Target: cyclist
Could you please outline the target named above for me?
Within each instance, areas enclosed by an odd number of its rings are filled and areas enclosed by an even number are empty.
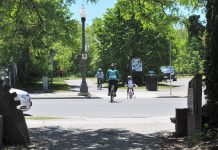
[[[113,63],[109,66],[111,67],[107,70],[106,77],[107,79],[109,84],[108,89],[108,95],[109,97],[112,85],[114,85],[115,96],[116,98],[116,92],[118,88],[119,73],[115,68],[114,64]]]
[[[95,75],[97,78],[97,86],[98,88],[101,80],[102,83],[104,76],[104,75],[101,68],[99,68],[97,74]]]
[[[134,96],[134,88],[133,90],[134,84],[136,86],[136,84],[133,83],[132,77],[130,76],[128,76],[127,79],[127,85],[126,83],[127,89],[127,96],[128,98],[128,93],[129,89],[133,89],[132,90]]]

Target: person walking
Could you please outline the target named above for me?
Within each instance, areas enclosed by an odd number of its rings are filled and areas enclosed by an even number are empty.
[[[62,79],[63,75],[63,69],[61,67],[59,70],[59,75]]]

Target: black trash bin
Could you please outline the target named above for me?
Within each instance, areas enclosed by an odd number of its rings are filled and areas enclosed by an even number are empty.
[[[0,115],[0,149],[2,149],[3,145],[3,117],[4,116]]]
[[[147,83],[146,87],[148,91],[157,91],[158,87],[158,75],[154,73],[149,73],[147,76]]]

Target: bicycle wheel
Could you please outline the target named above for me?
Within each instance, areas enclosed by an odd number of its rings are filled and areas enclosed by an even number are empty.
[[[132,89],[129,89],[129,97],[131,100],[133,96],[133,92]]]
[[[102,81],[100,79],[99,84],[99,90],[103,89],[102,88]]]
[[[114,101],[114,85],[112,85],[110,95],[111,100],[110,98],[112,104]]]

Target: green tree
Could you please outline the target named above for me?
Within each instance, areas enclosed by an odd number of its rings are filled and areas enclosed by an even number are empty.
[[[200,16],[198,15],[193,15],[189,17],[189,21],[187,25],[187,28],[189,36],[187,45],[189,53],[190,53],[192,57],[190,59],[191,62],[190,63],[191,66],[190,67],[192,70],[194,74],[199,73],[203,73],[203,66],[205,49],[203,43],[203,39],[205,31],[205,28],[199,20]]]
[[[17,1],[12,2],[2,2],[0,9],[1,14],[4,14],[2,19],[1,26],[1,44],[0,49],[1,53],[0,58],[2,64],[7,65],[11,63],[16,63],[18,66],[18,78],[20,82],[25,84],[32,81],[32,77],[47,75],[51,71],[50,64],[49,56],[51,51],[55,51],[55,61],[59,63],[57,64],[62,67],[67,71],[73,66],[72,62],[73,54],[77,53],[80,46],[78,30],[79,32],[79,22],[70,19],[72,14],[69,11],[67,5],[63,5],[62,1]],[[63,55],[58,55],[61,51]]]
[[[218,14],[218,1],[214,0],[208,0],[207,3],[206,10],[207,8],[207,29],[206,48],[206,60],[204,66],[204,72],[205,78],[204,83],[205,81],[206,88],[204,92],[206,95],[207,103],[205,109],[206,116],[210,118],[210,125],[213,126],[218,127],[218,117],[217,119],[218,113],[218,98],[217,100],[218,94],[218,67],[217,63],[218,57],[218,46],[217,42],[218,36],[218,26],[217,28],[218,22],[217,16]]]
[[[127,0],[119,0],[114,9],[109,9],[102,20],[98,19],[94,21],[92,28],[94,35],[101,41],[101,45],[97,47],[95,54],[98,59],[95,58],[95,62],[99,64],[94,67],[101,65],[105,71],[112,62],[116,63],[119,69],[122,76],[122,80],[124,81],[127,75],[133,74],[131,71],[131,60],[136,57],[140,57],[143,62],[143,69],[145,73],[150,69],[154,69],[158,71],[161,65],[169,63],[169,39],[174,39],[173,23],[175,18],[171,16],[168,17],[165,13],[165,20],[162,19],[163,16],[159,16],[160,12],[164,15],[161,5],[156,6],[156,4],[150,1],[145,3],[143,7],[139,10],[149,14],[147,14],[146,22],[141,20],[140,15],[135,9],[139,9],[138,3],[131,3]],[[140,81],[143,80],[143,73],[138,77]],[[153,17],[157,17],[154,19],[148,19]],[[147,12],[148,6],[150,11]],[[157,12],[154,10],[160,10],[161,10]]]
[[[185,28],[181,28],[177,30],[176,29],[176,34],[174,35],[178,38],[175,38],[176,52],[176,57],[174,61],[173,60],[173,64],[178,73],[185,74],[191,73],[190,72],[189,67],[189,63],[187,58],[188,54],[187,46],[188,34]]]

